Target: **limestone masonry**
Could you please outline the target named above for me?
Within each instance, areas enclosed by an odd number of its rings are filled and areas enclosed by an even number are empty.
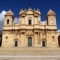
[[[26,10],[21,10],[19,14],[19,21],[16,25],[14,22],[14,13],[10,10],[5,14],[4,25],[2,35],[2,47],[58,47],[59,46],[58,41],[57,24],[56,26],[56,16],[55,12],[50,9],[47,13],[46,16],[46,20],[45,24],[42,23],[41,18],[41,12],[37,9],[38,10],[33,10],[30,8]]]

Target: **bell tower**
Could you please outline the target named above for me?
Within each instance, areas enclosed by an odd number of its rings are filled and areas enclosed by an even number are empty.
[[[34,24],[39,24],[41,21],[41,13],[39,9],[35,10],[34,8],[34,20],[35,20]]]
[[[26,10],[27,9],[24,10],[22,9],[19,14],[19,18],[20,24],[22,24],[25,25],[23,24],[28,25],[36,25],[40,23],[41,21],[41,13],[39,9],[34,9],[34,10],[30,7]]]
[[[47,16],[47,25],[56,25],[56,16],[55,12],[50,9],[48,12],[46,18]]]
[[[4,26],[7,25],[8,25],[8,26],[13,24],[14,19],[14,15],[12,11],[10,9],[5,15]]]

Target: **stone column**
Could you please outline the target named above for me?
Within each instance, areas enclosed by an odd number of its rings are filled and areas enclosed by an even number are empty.
[[[38,32],[38,44],[40,44],[40,32]]]
[[[21,47],[24,47],[24,38],[25,40],[24,32],[21,32],[21,45],[20,43]]]
[[[38,45],[38,34],[39,33],[35,32],[35,38],[34,36],[35,40],[35,47],[39,46]]]
[[[27,45],[27,40],[26,31],[24,35],[25,36],[24,40],[25,48]]]

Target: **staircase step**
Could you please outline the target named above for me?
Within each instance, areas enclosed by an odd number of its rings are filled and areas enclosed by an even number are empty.
[[[33,57],[33,55],[37,56],[44,55],[60,55],[60,48],[0,48],[0,55],[32,55]]]

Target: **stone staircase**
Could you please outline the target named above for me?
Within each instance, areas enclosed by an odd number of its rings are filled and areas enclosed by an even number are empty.
[[[0,51],[0,60],[3,60],[3,58],[9,60],[53,60],[51,59],[56,60],[60,60],[60,48],[59,47],[57,48],[46,48],[48,47],[44,48],[39,48],[29,47],[23,48],[25,47],[21,48],[17,47],[11,48],[2,48],[1,46]]]
[[[39,55],[60,55],[60,48],[38,48],[30,47],[24,48],[20,48],[14,47],[16,48],[0,48],[0,55],[8,55],[6,54],[11,55],[11,54],[14,55],[36,55],[34,56]]]

